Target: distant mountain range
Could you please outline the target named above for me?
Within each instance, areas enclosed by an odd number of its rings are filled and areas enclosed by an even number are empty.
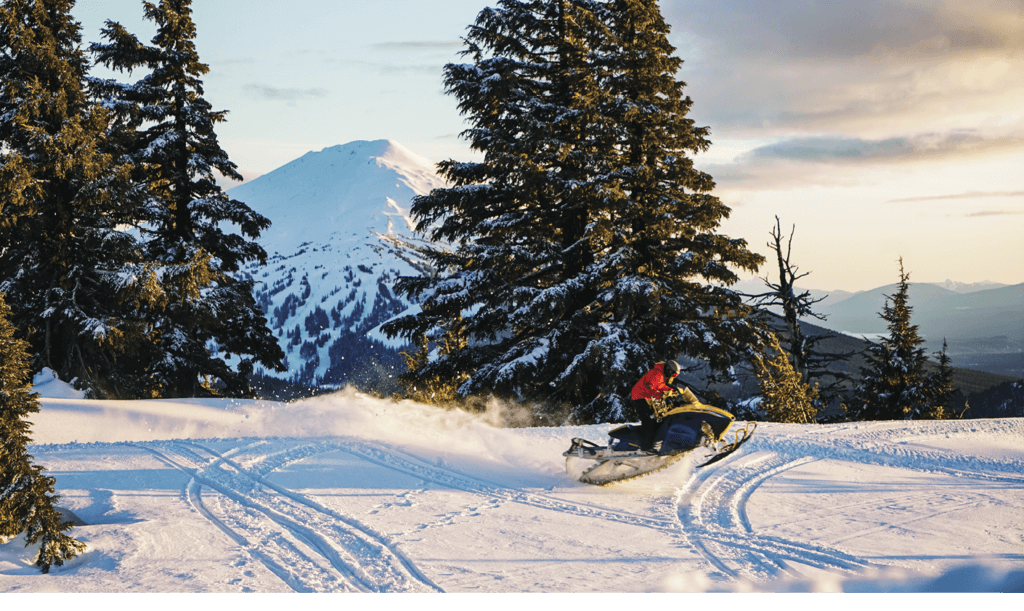
[[[958,293],[968,293],[1005,287],[1009,285],[989,281],[985,281],[974,283],[962,283],[947,279],[944,283],[935,283],[942,288]]]
[[[956,366],[1016,376],[1024,375],[1024,284],[1006,285],[990,282],[967,284],[948,280],[941,284],[910,282],[909,303],[912,309],[911,322],[918,326],[919,333],[926,341],[926,349],[930,354],[941,350],[944,338]],[[880,316],[887,298],[895,294],[898,285],[893,284],[855,293],[806,289],[814,298],[826,297],[812,309],[825,317],[825,321],[809,318],[801,321],[857,337],[872,339],[887,333],[887,324]],[[748,294],[757,294],[766,291],[763,281],[755,279],[741,282],[734,288]],[[773,312],[780,313],[779,308],[770,308]]]
[[[928,340],[941,342],[942,338],[957,339],[986,338],[1004,336],[1024,342],[1024,284],[966,293],[955,292],[934,284],[910,283],[908,304],[912,307],[911,321],[919,327],[920,334]],[[824,304],[820,311],[826,318],[825,327],[852,333],[882,333],[887,331],[886,323],[880,316],[887,298],[896,293],[898,287],[894,284],[859,293],[836,303]]]
[[[309,386],[335,386],[350,383],[376,387],[405,368],[399,353],[403,342],[385,338],[375,328],[412,305],[391,291],[396,277],[416,273],[408,263],[381,252],[378,234],[410,237],[414,225],[408,212],[413,198],[443,184],[434,171],[434,163],[389,140],[355,142],[309,153],[265,175],[228,191],[228,195],[271,219],[272,225],[259,240],[269,254],[267,266],[250,265],[242,272],[257,281],[256,296],[286,354],[288,370],[283,373],[261,370],[256,373]]]

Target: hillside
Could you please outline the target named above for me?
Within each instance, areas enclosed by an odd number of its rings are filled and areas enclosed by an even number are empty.
[[[948,352],[960,367],[1019,378],[1024,376],[1024,285],[1001,285],[989,282],[966,284],[948,280],[941,284],[910,282],[909,301],[912,308],[912,323],[918,326],[929,354],[940,351],[944,338],[948,345]],[[887,297],[898,289],[894,284],[856,293],[797,288],[798,293],[807,290],[813,299],[824,299],[813,307],[815,312],[825,317],[825,321],[812,321],[815,325],[855,337],[871,337],[887,332],[885,321],[880,318]],[[755,279],[738,283],[737,290],[754,295],[765,291],[763,281]],[[771,312],[782,314],[775,306]]]
[[[958,293],[930,284],[910,283],[909,302],[913,308],[912,321],[918,325],[923,336],[932,342],[938,341],[941,346],[941,337],[953,340],[965,340],[1003,336],[1014,342],[1024,341],[1024,284],[966,293]],[[888,285],[859,293],[839,302],[821,308],[820,313],[827,317],[827,327],[846,332],[867,333],[885,333],[885,321],[878,317],[884,306],[886,296],[896,293],[897,285]]]
[[[1007,389],[1013,384],[1021,380],[1021,376],[1011,376],[974,369],[958,359],[952,361],[953,371],[953,384],[958,393],[954,400],[954,409],[962,413],[968,402],[972,407],[965,417],[988,417],[1024,415],[1024,398]],[[836,332],[818,325],[801,321],[802,332],[807,339],[817,338],[816,350],[823,353],[850,354],[849,359],[836,361],[831,369],[859,378],[861,368],[866,365],[864,354],[869,344],[864,338]],[[759,384],[748,366],[735,369],[738,381],[732,384],[708,384],[703,373],[684,374],[680,379],[699,393],[713,392],[734,405],[760,394]],[[826,417],[839,417],[842,413],[840,405],[836,402],[821,414]],[[774,317],[774,324],[777,332],[781,333],[785,326],[780,318]],[[938,367],[933,356],[930,365],[933,371]],[[834,379],[826,376],[822,384],[832,383]],[[842,387],[852,391],[852,385],[848,383]],[[700,363],[690,363],[691,367]]]

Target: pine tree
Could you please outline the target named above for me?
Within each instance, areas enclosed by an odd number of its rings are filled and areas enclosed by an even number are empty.
[[[154,272],[133,236],[119,228],[135,222],[144,194],[129,180],[131,166],[104,152],[108,147],[105,134],[109,115],[106,110],[88,101],[84,88],[87,65],[80,47],[79,25],[70,17],[71,0],[9,0],[0,5],[0,145],[0,289],[7,294],[14,322],[31,343],[35,369],[48,367],[96,395],[117,394],[109,379],[132,364],[149,330],[134,312],[160,299]]]
[[[27,452],[30,425],[28,416],[39,411],[37,396],[31,389],[31,376],[27,341],[16,339],[14,327],[9,322],[11,310],[0,292],[0,441],[0,539],[6,539],[26,532],[26,545],[40,544],[40,552],[35,564],[46,574],[52,565],[59,565],[84,551],[85,545],[64,534],[73,527],[72,521],[62,521],[62,514],[54,507],[59,496],[54,494],[54,478],[43,475],[43,469],[31,462],[32,457]]]
[[[158,333],[147,359],[138,368],[158,383],[158,393],[169,397],[211,393],[210,378],[221,380],[230,394],[247,394],[254,361],[282,371],[283,354],[254,298],[252,280],[234,276],[245,262],[266,260],[266,252],[254,241],[271,223],[240,201],[230,199],[216,182],[215,172],[237,181],[242,178],[219,144],[214,127],[225,120],[226,111],[214,111],[204,97],[201,77],[210,69],[200,61],[194,43],[196,28],[191,17],[191,0],[162,0],[158,3],[143,2],[145,17],[157,24],[157,33],[147,47],[118,23],[108,21],[101,34],[108,43],[90,47],[100,63],[117,70],[147,69],[149,73],[133,85],[97,79],[91,80],[92,92],[115,112],[111,141],[140,171],[135,178],[144,183],[151,197],[143,229],[146,256],[160,262],[161,284],[167,298],[147,313],[147,320]],[[242,235],[224,232],[224,224],[238,225]],[[240,359],[235,372],[225,360],[233,355]]]
[[[800,376],[791,363],[788,355],[780,346],[778,338],[770,331],[766,336],[766,347],[763,353],[752,355],[751,362],[759,383],[762,401],[761,406],[771,421],[808,424],[816,422],[818,409],[815,404],[818,396],[817,383],[813,388]]]
[[[597,251],[605,254],[600,265],[603,309],[596,318],[601,325],[613,324],[617,331],[600,347],[607,360],[599,365],[606,378],[601,393],[625,397],[640,372],[667,355],[679,355],[707,362],[714,378],[756,353],[758,341],[741,296],[727,287],[738,281],[734,268],[756,273],[764,258],[748,250],[745,239],[732,239],[719,233],[721,223],[732,211],[714,194],[714,178],[695,168],[692,156],[710,149],[710,127],[699,127],[687,116],[694,102],[684,94],[686,84],[675,77],[683,63],[668,40],[669,29],[655,0],[613,0],[604,4],[603,19],[608,23],[610,47],[599,62],[608,75],[602,87],[608,94],[602,104],[615,137],[610,144],[603,142],[603,152],[612,154],[611,161],[599,165],[599,173],[608,167],[601,194],[605,204],[594,220]],[[623,353],[630,354],[629,365],[621,368],[616,364]],[[609,404],[599,399],[594,408]]]
[[[952,360],[947,353],[947,343],[944,337],[942,351],[935,354],[938,361],[938,369],[928,377],[926,385],[929,391],[929,401],[930,405],[925,417],[932,419],[952,419],[957,416],[953,405],[956,392],[953,382],[953,369],[951,365]]]
[[[714,181],[694,168],[687,155],[708,148],[707,131],[684,117],[691,103],[672,76],[679,65],[665,36],[668,30],[654,3],[565,0],[502,1],[480,13],[465,40],[470,63],[445,66],[445,83],[472,125],[463,135],[485,156],[482,162],[443,161],[439,170],[452,186],[416,199],[412,211],[433,240],[453,245],[452,251],[438,250],[431,262],[439,275],[401,278],[397,289],[420,301],[422,311],[384,326],[387,333],[438,342],[455,327],[465,346],[429,361],[417,371],[423,378],[465,379],[459,395],[489,394],[575,405],[577,421],[624,420],[629,388],[648,367],[666,355],[682,354],[707,360],[718,371],[734,363],[749,341],[750,325],[738,294],[721,287],[737,280],[728,265],[756,270],[762,258],[746,250],[744,243],[714,233],[729,209],[710,193]]]
[[[900,257],[900,281],[895,294],[887,297],[883,311],[880,315],[888,324],[889,336],[878,343],[871,343],[866,352],[867,366],[861,369],[862,377],[851,414],[854,420],[881,420],[916,419],[925,417],[929,409],[928,382],[925,367],[927,360],[917,326],[911,324],[912,307],[908,304],[909,276],[905,271]]]

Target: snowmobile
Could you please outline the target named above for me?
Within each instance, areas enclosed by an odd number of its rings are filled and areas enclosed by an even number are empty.
[[[725,458],[737,450],[749,439],[756,429],[756,422],[751,422],[735,432],[732,442],[726,441],[726,435],[735,419],[728,411],[698,402],[691,402],[669,409],[662,417],[654,438],[654,445],[650,451],[641,448],[642,433],[639,425],[624,425],[609,432],[610,439],[606,447],[581,438],[573,438],[569,449],[565,452],[567,473],[574,473],[574,462],[581,459],[597,462],[578,477],[580,482],[596,485],[605,485],[629,480],[659,471],[680,460],[689,453],[699,449],[705,449],[703,461],[697,468],[708,466]]]

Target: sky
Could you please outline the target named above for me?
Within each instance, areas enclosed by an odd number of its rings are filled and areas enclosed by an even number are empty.
[[[860,291],[898,281],[900,257],[911,282],[1024,282],[1024,5],[1024,0],[867,0],[817,2],[810,0],[661,0],[661,11],[672,28],[669,39],[684,64],[678,75],[693,103],[690,117],[711,129],[712,148],[694,161],[716,180],[715,192],[732,210],[721,232],[747,240],[751,249],[770,258],[767,242],[777,216],[787,237],[795,227],[791,257],[808,289]],[[310,151],[358,140],[392,139],[433,161],[477,159],[459,133],[468,127],[443,87],[443,65],[460,61],[461,37],[480,11],[497,0],[375,0],[307,0],[297,3],[251,0],[194,0],[199,58],[211,68],[204,80],[206,98],[217,109],[229,110],[228,121],[217,128],[220,142],[246,179],[256,178]],[[84,42],[99,41],[103,20],[116,20],[147,42],[155,29],[143,20],[140,0],[79,0],[72,13],[82,24]],[[134,81],[139,77],[98,71],[94,74]],[[760,272],[776,280],[771,258]]]

